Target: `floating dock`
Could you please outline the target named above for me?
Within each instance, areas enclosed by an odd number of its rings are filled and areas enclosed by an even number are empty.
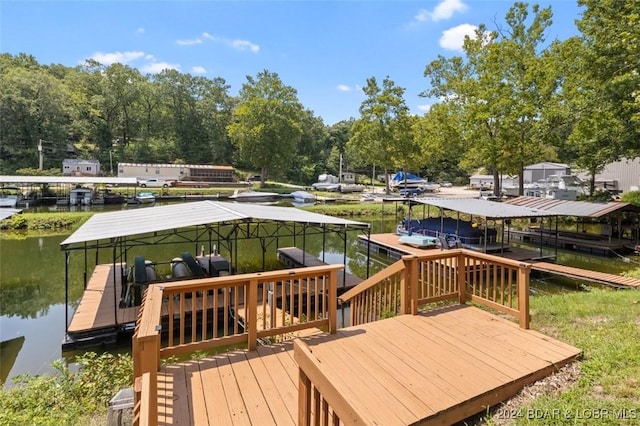
[[[292,268],[321,266],[328,265],[320,259],[296,247],[277,248],[277,258],[288,267]],[[345,271],[338,273],[338,294],[341,294],[363,281],[363,280],[356,276]]]

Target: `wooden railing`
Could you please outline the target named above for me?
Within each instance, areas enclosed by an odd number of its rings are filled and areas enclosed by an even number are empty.
[[[529,329],[529,279],[530,265],[464,249],[444,250],[421,256],[405,256],[399,261],[363,282],[340,297],[341,303],[349,303],[351,326],[379,320],[387,316],[403,314],[417,314],[420,307],[432,303],[450,300],[464,303],[471,301],[514,316],[518,319],[521,328]],[[304,341],[294,341],[294,358],[299,367],[298,400],[298,424],[306,426],[324,424],[366,424],[362,413],[358,413],[350,402],[338,391],[323,372],[321,365]]]
[[[251,350],[255,349],[259,339],[266,339],[291,334],[304,329],[321,328],[335,334],[337,327],[337,273],[344,265],[327,265],[315,267],[213,278],[198,279],[167,284],[156,284],[149,286],[145,292],[133,338],[134,369],[136,402],[134,413],[134,424],[157,424],[157,373],[160,367],[160,360],[170,356],[209,350],[226,345],[245,344]]]
[[[340,296],[340,302],[349,304],[351,325],[357,325],[400,314],[416,314],[420,306],[449,300],[464,303],[471,301],[511,315],[518,319],[522,328],[529,328],[529,279],[530,265],[465,249],[456,249],[439,251],[423,256],[405,256],[399,261]]]

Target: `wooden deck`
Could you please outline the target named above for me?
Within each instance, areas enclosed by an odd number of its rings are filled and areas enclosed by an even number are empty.
[[[111,329],[119,325],[135,323],[137,317],[138,307],[118,308],[121,295],[121,285],[120,274],[116,274],[115,289],[113,282],[114,271],[118,269],[119,265],[115,267],[111,264],[101,264],[96,266],[88,282],[82,297],[73,315],[67,330],[69,334],[84,333],[98,330]]]
[[[583,279],[612,286],[623,287],[640,288],[640,279],[605,273],[589,270],[561,265],[545,262],[532,263],[532,269],[543,272],[565,276],[570,278]]]
[[[372,250],[387,254],[390,257],[397,259],[404,255],[413,255],[422,256],[434,250],[441,250],[440,248],[420,249],[399,242],[399,236],[394,233],[385,233],[381,234],[372,234],[370,238],[372,245]],[[509,259],[519,261],[528,261],[532,259],[539,258],[539,251],[528,250],[510,246],[505,243],[505,252],[494,251],[489,254]],[[361,234],[359,237],[361,244],[367,245],[367,236]]]
[[[337,334],[301,338],[317,358],[332,363],[331,377],[347,399],[365,410],[366,419],[379,424],[408,424],[420,419],[436,423],[453,423],[464,419],[512,396],[524,386],[552,373],[581,354],[578,349],[530,330],[524,330],[507,320],[470,306],[459,305],[417,315],[403,315],[359,326],[338,330]],[[159,424],[219,425],[226,424],[295,425],[298,418],[298,366],[294,360],[291,342],[257,347],[257,351],[237,351],[163,367],[158,375],[158,410]]]

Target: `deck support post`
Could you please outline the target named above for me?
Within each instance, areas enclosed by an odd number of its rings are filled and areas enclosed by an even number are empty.
[[[458,300],[459,304],[465,304],[467,300],[466,291],[466,283],[465,279],[466,271],[465,256],[463,251],[459,250],[457,261],[457,272],[458,296]]]
[[[257,325],[258,321],[257,316],[257,292],[258,282],[257,278],[249,281],[248,296],[246,301],[247,305],[247,310],[248,316],[247,320],[248,330],[248,349],[251,351],[256,350],[257,344]]]
[[[401,286],[401,306],[400,308],[401,314],[410,314],[414,315],[418,313],[418,308],[417,304],[418,296],[418,256],[404,256],[403,259],[405,265],[405,269]]]
[[[298,420],[297,424],[303,426],[310,426],[311,422],[311,383],[309,379],[301,368],[298,368],[299,372],[298,397]],[[320,413],[316,413],[317,416]]]
[[[334,335],[337,331],[337,305],[338,301],[337,294],[337,286],[338,282],[337,271],[334,270],[329,272],[328,305],[329,333]]]
[[[518,309],[520,317],[519,322],[520,328],[525,329],[530,329],[529,300],[529,289],[531,264],[520,264],[518,271]]]

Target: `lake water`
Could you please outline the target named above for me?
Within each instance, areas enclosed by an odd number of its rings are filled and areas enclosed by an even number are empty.
[[[61,354],[61,346],[65,329],[65,313],[64,254],[59,245],[67,236],[51,236],[17,239],[0,239],[0,342],[11,341],[0,353],[2,378],[9,384],[12,378],[21,373],[39,374],[52,371],[50,365],[52,361],[71,354]],[[627,262],[621,258],[605,258],[567,252],[559,252],[559,263],[613,273],[617,273],[637,267],[638,256]],[[323,254],[322,237],[307,238],[306,250],[313,255],[321,258],[324,254],[326,263],[343,263],[344,241],[337,235],[327,237]],[[73,253],[70,259],[70,298],[69,319],[83,291],[82,275],[84,258],[79,251]],[[351,232],[348,239],[346,263],[347,271],[363,278],[366,274],[366,251],[358,246],[357,233]],[[533,280],[532,285],[542,294],[576,290],[580,284],[574,280]],[[242,268],[259,268],[262,263],[262,252],[258,242],[241,242]],[[166,246],[146,247],[143,254],[147,259],[166,260],[194,247],[177,245],[169,250]],[[384,223],[377,221],[372,224],[373,232],[391,232],[395,224],[388,221]],[[392,262],[385,258],[373,257],[371,263],[371,274]],[[275,246],[271,243],[266,254],[267,263],[275,263]],[[104,249],[99,262],[109,262],[109,255]],[[293,245],[293,241],[281,237],[280,246]]]

